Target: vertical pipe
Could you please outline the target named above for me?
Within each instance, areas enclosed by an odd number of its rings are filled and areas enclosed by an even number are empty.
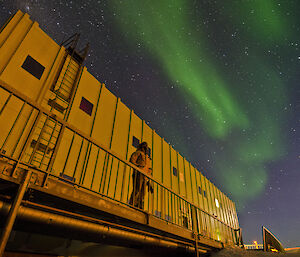
[[[32,171],[28,170],[25,175],[23,182],[20,185],[16,196],[14,200],[13,204],[10,209],[8,215],[6,222],[4,226],[0,240],[0,256],[3,256],[5,248],[11,232],[14,223],[17,215],[18,210],[27,188],[30,180],[31,175]]]

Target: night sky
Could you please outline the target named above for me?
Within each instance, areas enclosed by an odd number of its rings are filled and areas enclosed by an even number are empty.
[[[58,43],[77,32],[81,33],[81,44],[90,43],[91,49],[85,63],[91,73],[143,119],[201,171],[237,204],[239,218],[245,242],[261,241],[261,225],[267,226],[281,241],[285,247],[300,246],[300,22],[300,1],[296,0],[210,0],[119,0],[95,1],[90,0],[56,1],[45,0],[39,1],[5,0],[0,2],[0,22],[1,26],[18,9],[28,12],[32,18],[39,23],[41,28]]]

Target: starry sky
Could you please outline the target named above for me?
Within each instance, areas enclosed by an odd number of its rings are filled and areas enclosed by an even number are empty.
[[[32,18],[39,23],[41,28],[58,43],[77,32],[81,33],[81,44],[90,43],[90,50],[85,63],[91,73],[143,119],[201,171],[237,204],[239,218],[245,242],[261,241],[261,225],[266,226],[280,239],[285,247],[300,246],[300,58],[300,0],[163,0],[99,0],[50,1],[46,0],[0,0],[0,24],[4,23],[17,9],[28,12]]]

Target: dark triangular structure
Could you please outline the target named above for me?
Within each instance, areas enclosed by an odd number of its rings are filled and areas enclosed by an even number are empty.
[[[266,228],[263,225],[262,229],[263,235],[263,245],[264,251],[270,251],[273,249],[274,249],[280,252],[285,253],[285,251],[282,245],[278,239]]]

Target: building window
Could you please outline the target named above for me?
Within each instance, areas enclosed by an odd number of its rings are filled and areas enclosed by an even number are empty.
[[[91,116],[93,108],[93,104],[83,97],[82,97],[80,105],[80,109],[84,111],[86,113]]]
[[[221,207],[220,206],[218,199],[215,198],[215,203],[217,208]]]
[[[202,190],[200,186],[198,186],[198,191],[201,195],[202,194]]]
[[[21,67],[31,74],[32,75],[38,79],[40,79],[45,69],[45,67],[38,62],[29,55],[28,55],[25,61],[24,62]]]
[[[203,192],[204,197],[207,197],[206,191],[204,189]]]
[[[173,174],[174,176],[178,176],[178,172],[176,168],[174,166],[173,169]]]
[[[136,149],[139,145],[140,143],[140,140],[134,136],[133,135],[132,143],[132,147],[133,145]]]

